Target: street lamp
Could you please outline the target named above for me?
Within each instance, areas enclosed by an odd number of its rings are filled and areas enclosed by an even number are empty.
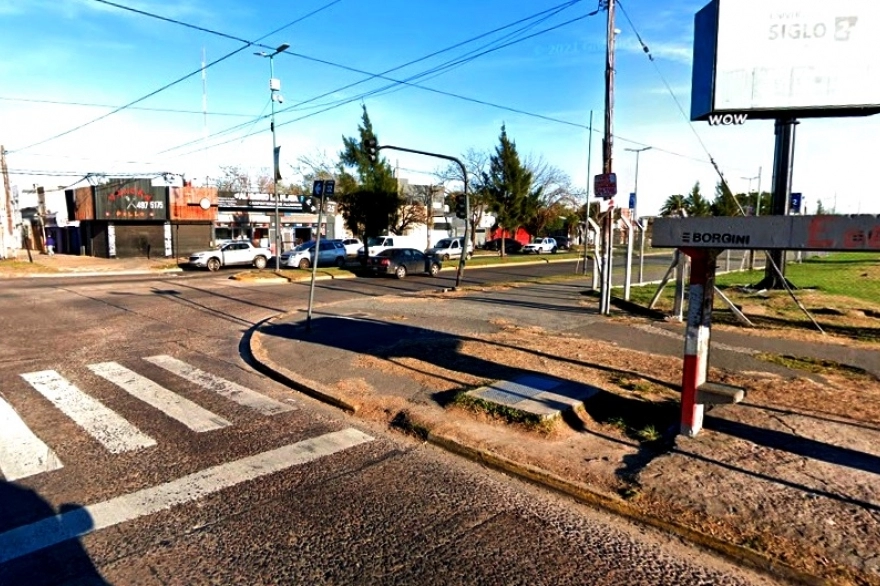
[[[632,220],[635,221],[639,229],[640,242],[639,253],[639,270],[638,277],[639,283],[643,283],[644,271],[644,256],[645,234],[645,228],[640,221],[637,213],[638,191],[639,163],[640,154],[645,151],[652,149],[651,145],[636,149],[626,147],[625,151],[634,152],[636,156],[634,186],[635,201],[633,203],[632,216]],[[629,280],[627,278],[627,285]]]
[[[291,46],[285,42],[277,47],[273,53],[259,52],[254,54],[261,57],[268,57],[270,64],[270,78],[269,83],[271,103],[271,121],[270,125],[272,136],[273,158],[273,167],[274,171],[273,180],[274,212],[274,219],[275,229],[274,233],[275,247],[274,251],[276,271],[280,271],[280,230],[281,232],[280,219],[279,202],[277,190],[278,172],[278,157],[276,144],[275,125],[275,102],[283,103],[283,98],[280,92],[280,81],[274,77],[274,56],[288,49]]]

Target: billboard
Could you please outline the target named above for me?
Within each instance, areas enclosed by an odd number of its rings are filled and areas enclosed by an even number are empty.
[[[880,45],[880,1],[872,0],[714,0],[696,14],[693,57],[691,119],[711,121],[713,114],[747,113],[750,118],[778,118],[780,114],[796,117],[826,117],[880,113],[880,66],[876,58]]]
[[[112,180],[106,184],[95,186],[95,220],[124,221],[167,220],[167,187],[152,186],[150,179],[127,179],[123,180]]]

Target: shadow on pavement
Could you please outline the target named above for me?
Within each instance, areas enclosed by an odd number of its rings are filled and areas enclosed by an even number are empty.
[[[79,586],[110,586],[108,582],[101,576],[80,541],[75,537],[62,541],[64,535],[81,535],[89,531],[93,526],[92,518],[87,510],[78,505],[63,504],[57,512],[36,491],[0,480],[0,584],[31,586],[46,586],[60,584],[75,584]],[[49,543],[57,543],[44,548],[39,546]],[[22,532],[16,540],[15,531]]]

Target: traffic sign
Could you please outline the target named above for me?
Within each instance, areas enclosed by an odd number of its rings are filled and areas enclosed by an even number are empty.
[[[790,207],[793,214],[800,214],[802,205],[802,193],[791,193],[790,198]]]
[[[594,179],[594,192],[596,197],[604,199],[608,199],[617,195],[617,188],[616,173],[606,173],[604,174],[596,175]]]
[[[313,183],[313,193],[312,191],[313,196],[318,197],[322,195],[324,188],[324,180],[315,180]]]
[[[636,208],[637,197],[636,193],[632,192],[629,197],[629,206],[628,206],[630,210],[635,210]]]
[[[324,196],[330,197],[334,195],[335,191],[335,180],[330,179],[324,181]]]

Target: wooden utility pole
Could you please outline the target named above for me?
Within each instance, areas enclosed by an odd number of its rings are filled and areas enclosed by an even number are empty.
[[[6,211],[7,225],[4,229],[4,243],[7,236],[11,239],[14,233],[14,222],[11,189],[7,164],[6,159],[6,152],[4,147],[0,144],[0,172],[2,175],[4,188],[5,206]],[[6,252],[4,249],[3,253],[5,256]]]
[[[615,66],[614,62],[615,48],[615,0],[605,0],[607,15],[605,83],[605,111],[603,149],[603,174],[610,175],[613,171],[612,161],[613,155],[613,118]],[[610,204],[603,223],[604,261],[604,268],[602,278],[600,313],[606,315],[610,313],[612,259],[613,245],[613,206]]]

